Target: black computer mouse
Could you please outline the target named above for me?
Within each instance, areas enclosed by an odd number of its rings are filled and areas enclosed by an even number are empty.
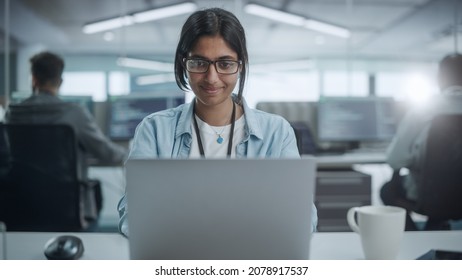
[[[67,235],[62,235],[64,236],[59,236],[51,239],[45,244],[44,253],[48,260],[75,260],[80,258],[84,252],[84,248],[83,243],[81,239],[75,236]]]

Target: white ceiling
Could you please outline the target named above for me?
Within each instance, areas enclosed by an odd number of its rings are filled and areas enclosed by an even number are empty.
[[[310,18],[321,20],[349,28],[352,32],[351,39],[343,39],[272,21],[244,13],[241,8],[249,2],[245,0],[193,0],[200,8],[217,6],[230,10],[236,14],[246,29],[249,51],[253,61],[276,61],[313,58],[332,58],[351,57],[368,59],[435,59],[455,50],[454,30],[460,31],[458,44],[462,46],[462,0],[275,0],[269,1],[257,0],[252,2],[294,13]],[[10,32],[12,50],[33,45],[41,45],[49,49],[65,54],[101,54],[128,55],[141,58],[162,57],[167,61],[172,60],[181,27],[187,16],[179,16],[158,21],[134,25],[113,31],[114,40],[109,42],[103,39],[103,33],[88,35],[80,31],[85,23],[146,9],[181,3],[180,0],[10,0]],[[1,11],[0,32],[5,29],[5,1],[1,1]],[[4,51],[4,38],[1,38],[0,50]],[[454,28],[457,20],[459,28]]]

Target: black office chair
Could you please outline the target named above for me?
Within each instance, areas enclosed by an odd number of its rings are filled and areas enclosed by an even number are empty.
[[[73,129],[68,125],[22,124],[3,124],[2,126],[6,133],[10,155],[10,165],[5,182],[1,185],[0,210],[0,220],[4,221],[10,231],[84,231],[96,224],[102,207],[102,196],[99,181],[82,181],[78,179],[77,144]]]
[[[2,196],[1,190],[1,186],[6,184],[6,176],[10,166],[9,159],[9,150],[7,146],[6,134],[4,132],[3,126],[0,125],[0,196]]]
[[[7,146],[6,134],[4,132],[3,126],[0,125],[0,179],[5,174],[9,167],[9,150]]]
[[[414,202],[408,202],[408,209],[414,212],[427,216],[428,218],[425,228],[429,230],[436,229],[447,229],[450,220],[458,220],[462,219],[462,115],[442,115],[434,118],[430,127],[426,145],[426,154],[421,171],[421,176],[418,180],[418,199]]]
[[[305,122],[303,122],[297,121],[299,122],[290,122],[291,125],[294,130],[299,151],[300,155],[307,154],[315,154],[317,148],[316,147],[313,136],[309,127]]]

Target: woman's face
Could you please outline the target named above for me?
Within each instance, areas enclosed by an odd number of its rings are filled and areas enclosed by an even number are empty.
[[[238,79],[240,68],[238,72],[233,74],[221,74],[217,73],[215,66],[211,63],[208,70],[206,73],[193,73],[187,72],[187,77],[191,88],[199,102],[207,106],[212,106],[221,104],[228,99],[236,85]],[[198,58],[212,61],[221,60],[231,60],[238,61],[238,54],[230,48],[221,36],[217,35],[218,36],[204,36],[199,38],[193,48],[188,54],[188,58]]]

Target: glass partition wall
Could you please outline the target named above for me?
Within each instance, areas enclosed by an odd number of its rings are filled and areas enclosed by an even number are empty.
[[[244,92],[250,106],[254,107],[260,101],[316,101],[323,96],[349,96],[358,97],[373,96],[392,97],[397,100],[419,100],[438,91],[435,81],[436,63],[446,53],[459,51],[461,2],[456,0],[436,1],[417,0],[407,1],[359,1],[349,0],[332,2],[292,0],[270,1],[223,0],[214,1],[214,5],[226,8],[238,16],[246,29],[250,56],[250,66],[247,87]],[[160,10],[171,6],[143,1],[101,1],[94,7],[84,2],[78,5],[58,0],[50,1],[56,8],[54,12],[44,8],[46,0],[4,0],[2,15],[2,97],[4,104],[12,92],[29,91],[28,58],[37,51],[46,49],[59,53],[66,59],[66,66],[61,95],[90,94],[96,102],[104,102],[109,96],[171,91],[177,89],[173,76],[173,58],[180,27],[190,12],[162,18],[155,21],[135,22],[100,32],[90,33],[84,26],[102,19],[119,18],[134,18],[142,11]],[[296,17],[304,22],[304,26],[296,26],[278,19],[272,19],[254,11],[259,6],[279,12],[283,15]],[[335,34],[313,29],[313,19],[345,31]],[[187,8],[200,9],[210,4],[205,0],[198,0]],[[19,25],[18,18],[26,18],[23,25]],[[186,102],[192,98],[192,94],[186,94]]]

